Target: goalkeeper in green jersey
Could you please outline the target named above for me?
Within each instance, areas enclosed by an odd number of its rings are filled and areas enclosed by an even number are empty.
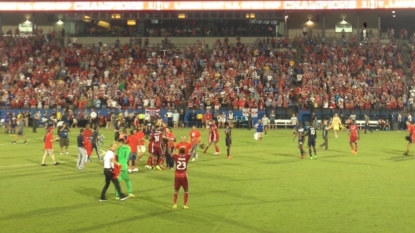
[[[118,142],[119,146],[117,150],[118,162],[121,166],[121,172],[118,178],[118,180],[121,182],[123,179],[126,183],[127,187],[129,196],[131,197],[135,197],[132,192],[132,187],[128,174],[128,163],[131,150],[129,146],[125,144],[125,140],[123,139],[119,139]],[[119,199],[119,194],[116,190],[116,199]]]

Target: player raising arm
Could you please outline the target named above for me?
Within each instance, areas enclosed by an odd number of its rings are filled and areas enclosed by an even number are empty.
[[[184,152],[187,150],[183,147],[181,147],[178,154],[173,155],[173,160],[175,161],[176,167],[175,171],[174,192],[174,204],[172,209],[175,210],[177,209],[177,203],[178,193],[180,189],[180,187],[183,187],[185,193],[184,194],[184,209],[188,209],[187,205],[188,199],[188,181],[187,174],[188,162],[191,156],[190,154]]]
[[[348,132],[350,136],[350,146],[352,150],[352,154],[357,154],[358,146],[359,133],[359,129],[357,125],[356,125],[354,120],[352,120],[350,125],[349,128]]]
[[[298,131],[297,129],[298,135],[298,147],[300,150],[300,158],[304,160],[305,154],[303,147],[305,136],[304,128],[302,126],[300,122],[298,125]]]
[[[314,154],[314,159],[317,159],[316,152],[316,147],[315,149],[317,135],[316,131],[313,125],[313,122],[310,122],[310,126],[307,131],[306,136],[308,136],[308,146],[310,159],[313,159],[312,155],[312,151],[311,148],[313,148]]]

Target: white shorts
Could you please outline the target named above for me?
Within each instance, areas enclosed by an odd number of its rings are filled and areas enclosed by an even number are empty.
[[[146,147],[144,146],[137,146],[137,151],[141,153],[145,153],[146,151]]]

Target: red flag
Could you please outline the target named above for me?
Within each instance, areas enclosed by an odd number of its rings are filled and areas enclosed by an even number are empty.
[[[114,164],[114,168],[112,172],[114,175],[114,179],[113,177],[114,181],[116,178],[117,180],[121,172],[121,167],[123,166],[119,165],[119,166],[116,164]],[[118,161],[118,157],[116,156],[115,155],[115,160]]]

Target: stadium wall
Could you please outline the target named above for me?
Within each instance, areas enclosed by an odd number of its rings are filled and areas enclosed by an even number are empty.
[[[397,115],[398,110],[382,109],[341,109],[343,110],[335,109],[315,109],[314,111],[316,115],[318,120],[327,120],[331,117],[336,113],[340,114],[343,113],[345,117],[349,117],[352,113],[356,114],[356,120],[364,120],[364,115],[368,115],[372,120],[385,119],[389,119],[392,124]],[[295,114],[295,109],[291,108],[278,108],[274,110],[276,114],[276,119],[289,120],[294,112]],[[311,116],[310,111],[302,110],[298,112],[298,118],[305,126],[309,121]],[[4,109],[0,111],[0,118],[3,119],[3,117],[6,113],[8,111],[18,114],[21,112],[28,111],[34,114],[35,110],[31,109],[10,109],[4,110]],[[185,122],[187,126],[191,126],[190,117],[192,110],[187,110],[185,113]],[[257,117],[253,117],[253,124],[254,124],[265,115],[265,110],[260,110]],[[240,121],[243,114],[241,110],[233,110],[234,116],[237,118],[235,119]],[[102,110],[97,110],[101,115],[105,115],[112,110],[108,109]],[[159,114],[164,117],[168,110],[161,109]],[[406,121],[406,114],[401,114],[403,115],[401,125]],[[219,113],[225,112],[226,115],[230,110],[218,110]],[[196,113],[205,113],[205,110],[195,110]],[[136,113],[144,112],[144,110],[135,110]],[[392,125],[392,130],[398,130],[397,127]],[[46,110],[40,110],[42,116]],[[49,114],[52,110],[48,110]],[[79,111],[75,110],[75,114]],[[126,110],[120,110],[123,112]],[[116,114],[118,111],[116,109]],[[132,110],[129,110],[130,113]]]

